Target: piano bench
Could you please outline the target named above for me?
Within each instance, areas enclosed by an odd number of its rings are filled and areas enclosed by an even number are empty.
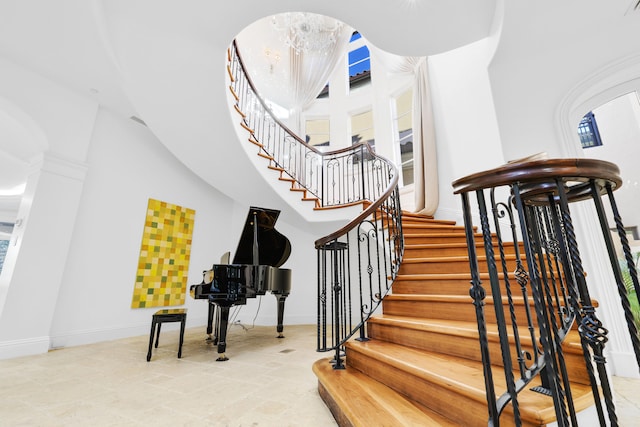
[[[147,363],[151,359],[154,336],[155,334],[155,348],[157,348],[162,323],[169,322],[181,322],[178,354],[178,358],[181,358],[182,348],[184,337],[185,323],[186,325],[187,308],[183,309],[165,309],[159,310],[153,314],[147,357]]]

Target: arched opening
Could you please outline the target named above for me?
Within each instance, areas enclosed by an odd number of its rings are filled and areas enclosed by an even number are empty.
[[[582,150],[585,157],[609,161],[618,165],[624,181],[622,186],[616,193],[616,201],[619,211],[624,215],[623,219],[632,255],[636,268],[640,267],[640,199],[638,195],[640,191],[640,170],[638,166],[640,159],[640,97],[636,90],[617,97],[593,109],[587,113],[578,128],[578,133],[593,135],[582,139]],[[616,248],[617,256],[636,322],[636,326],[640,326],[640,307],[622,248],[619,244]],[[607,203],[606,205],[610,224],[614,224],[613,215]],[[613,234],[618,232],[612,229]],[[587,126],[589,131],[585,132]]]
[[[0,274],[3,269],[5,258],[9,250],[12,233],[17,223],[19,226],[18,211],[25,188],[30,165],[37,156],[43,151],[46,144],[37,131],[31,119],[15,106],[8,101],[0,98]]]

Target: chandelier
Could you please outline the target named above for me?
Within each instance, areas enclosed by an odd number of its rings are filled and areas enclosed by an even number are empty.
[[[285,45],[293,49],[296,54],[305,53],[318,53],[326,55],[333,50],[343,25],[340,21],[325,16],[303,12],[291,12],[273,16],[272,21],[274,28],[281,34],[281,38]]]

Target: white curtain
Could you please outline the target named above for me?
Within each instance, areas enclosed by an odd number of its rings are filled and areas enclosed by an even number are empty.
[[[390,54],[370,45],[370,53],[377,63],[382,64],[389,73],[410,74],[414,76],[413,104],[413,138],[415,211],[427,215],[433,215],[437,209],[439,200],[438,178],[436,144],[433,115],[428,74],[428,65],[426,57],[403,57]]]
[[[348,48],[350,39],[353,29],[346,25],[342,25],[333,50],[326,52],[296,52],[293,48],[289,48],[289,62],[290,94],[288,102],[284,107],[291,111],[290,121],[293,131],[299,134],[304,127],[300,117],[303,110],[313,103],[328,81],[339,61],[343,59]]]
[[[303,128],[301,121],[301,112],[314,101],[327,83],[338,62],[342,60],[348,48],[353,29],[331,18],[319,15],[298,13],[293,20],[288,20],[286,14],[263,18],[243,30],[236,38],[237,43],[248,73],[262,97],[274,108],[273,103],[277,106],[280,113],[287,111],[289,115],[282,114],[278,116],[298,135]],[[295,39],[295,30],[304,31],[304,37],[312,39],[317,31],[323,29],[337,29],[336,42],[333,47],[320,52],[314,51],[313,47],[306,51],[296,51],[285,43],[287,32],[290,39]],[[304,23],[305,15],[309,20],[309,28]],[[319,34],[320,39],[327,34]],[[279,25],[273,24],[275,19]]]

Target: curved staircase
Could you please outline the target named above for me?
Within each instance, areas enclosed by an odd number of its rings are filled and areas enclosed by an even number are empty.
[[[362,341],[352,339],[345,344],[347,370],[333,370],[330,357],[314,363],[313,370],[318,378],[318,390],[340,426],[445,426],[449,425],[486,426],[488,418],[487,401],[474,306],[469,295],[470,273],[464,229],[452,222],[435,220],[415,214],[403,213],[405,252],[392,292],[382,301],[383,313],[372,317],[366,323],[368,340]],[[578,334],[574,329],[567,336],[563,345],[575,408],[579,412],[594,405]],[[555,421],[554,401],[549,396],[527,389],[518,394],[519,410],[523,425],[533,426],[545,425]],[[492,363],[500,363],[502,358],[491,298],[488,294],[485,310]],[[503,367],[495,364],[492,368],[497,387],[505,388]],[[512,245],[504,247],[507,264],[515,270],[515,256]],[[514,296],[516,310],[524,310],[524,301]],[[500,420],[504,426],[512,423],[513,416],[504,415]],[[534,351],[523,330],[521,338],[530,352]],[[479,260],[481,272],[486,270],[483,260]],[[513,410],[509,404],[504,412]],[[489,281],[484,273],[483,281]]]

